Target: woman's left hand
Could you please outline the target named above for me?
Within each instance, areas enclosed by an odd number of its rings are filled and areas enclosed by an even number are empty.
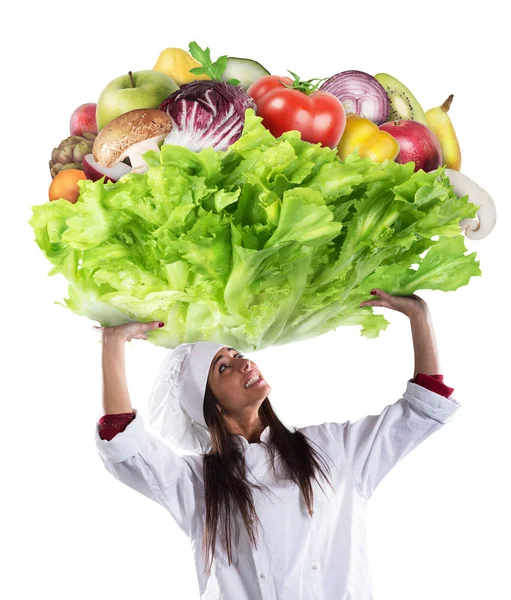
[[[374,288],[372,291],[376,292],[376,299],[362,302],[359,306],[370,306],[390,308],[404,314],[410,318],[415,315],[427,310],[427,303],[421,298],[414,294],[407,296],[393,296],[378,288]]]

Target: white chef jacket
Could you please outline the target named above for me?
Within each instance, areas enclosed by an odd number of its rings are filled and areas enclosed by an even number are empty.
[[[402,458],[450,420],[461,404],[453,398],[446,398],[410,381],[402,397],[393,404],[386,406],[379,415],[366,416],[355,422],[327,423],[298,428],[304,435],[316,444],[330,468],[328,475],[335,490],[318,474],[325,495],[314,479],[314,516],[310,518],[299,487],[293,482],[276,481],[271,471],[268,449],[258,443],[250,443],[241,434],[236,437],[245,457],[249,481],[266,484],[272,493],[252,489],[255,509],[263,527],[256,528],[258,548],[251,546],[245,526],[240,516],[238,531],[233,526],[233,563],[229,566],[226,552],[218,535],[211,575],[205,575],[202,544],[205,522],[205,505],[202,457],[198,455],[179,455],[165,443],[145,428],[142,418],[135,409],[136,417],[110,441],[100,439],[97,423],[95,437],[98,451],[106,469],[120,481],[158,503],[169,512],[190,540],[195,561],[201,600],[373,600],[367,541],[367,515],[368,501],[380,481]],[[260,436],[262,441],[268,441],[269,431],[267,426]]]

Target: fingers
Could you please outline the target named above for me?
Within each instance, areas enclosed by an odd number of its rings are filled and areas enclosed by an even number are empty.
[[[137,324],[144,327],[143,331],[149,331],[153,329],[156,329],[160,327],[162,327],[165,325],[161,322],[157,321],[152,321],[154,322],[143,323],[139,323]]]
[[[379,296],[382,298],[390,298],[390,294],[389,294],[383,290],[378,288],[373,288],[372,292],[375,292],[374,296],[375,295]]]
[[[386,292],[379,288],[373,288],[371,291],[373,296],[378,296],[382,299],[376,299],[363,302],[359,304],[360,307],[365,306],[380,307],[384,307],[388,308],[387,299],[389,299],[390,295],[386,293]]]
[[[93,326],[93,330],[100,332],[102,332],[106,329],[118,332],[126,337],[128,341],[131,339],[142,339],[146,340],[148,339],[145,333],[158,328],[164,327],[164,323],[159,321],[146,322],[148,323],[140,322],[131,322],[109,328],[105,328],[100,326]]]
[[[380,307],[384,307],[388,308],[388,306],[386,302],[382,300],[370,300],[372,301],[366,301],[362,302],[359,306],[367,306]]]
[[[140,334],[140,335],[144,336],[140,339],[146,339],[147,341],[147,336],[144,335],[145,332],[160,328],[164,326],[164,323],[157,321],[152,321],[154,322],[144,323],[140,323],[140,325],[144,327],[143,328]]]

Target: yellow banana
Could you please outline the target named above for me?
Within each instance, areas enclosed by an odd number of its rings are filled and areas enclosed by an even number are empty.
[[[460,171],[461,163],[461,153],[459,143],[455,131],[448,113],[453,97],[452,93],[441,106],[430,109],[425,113],[428,126],[435,134],[439,140],[443,157],[443,165],[452,170]]]

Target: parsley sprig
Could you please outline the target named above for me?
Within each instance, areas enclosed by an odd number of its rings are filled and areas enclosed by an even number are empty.
[[[189,45],[189,52],[197,61],[201,63],[202,67],[197,67],[189,70],[190,73],[198,75],[203,74],[209,76],[212,80],[221,81],[221,77],[226,69],[227,63],[227,55],[221,56],[213,63],[210,56],[210,48],[203,49],[193,40]],[[236,79],[231,79],[226,82],[232,85],[236,85],[240,84],[240,81]]]

